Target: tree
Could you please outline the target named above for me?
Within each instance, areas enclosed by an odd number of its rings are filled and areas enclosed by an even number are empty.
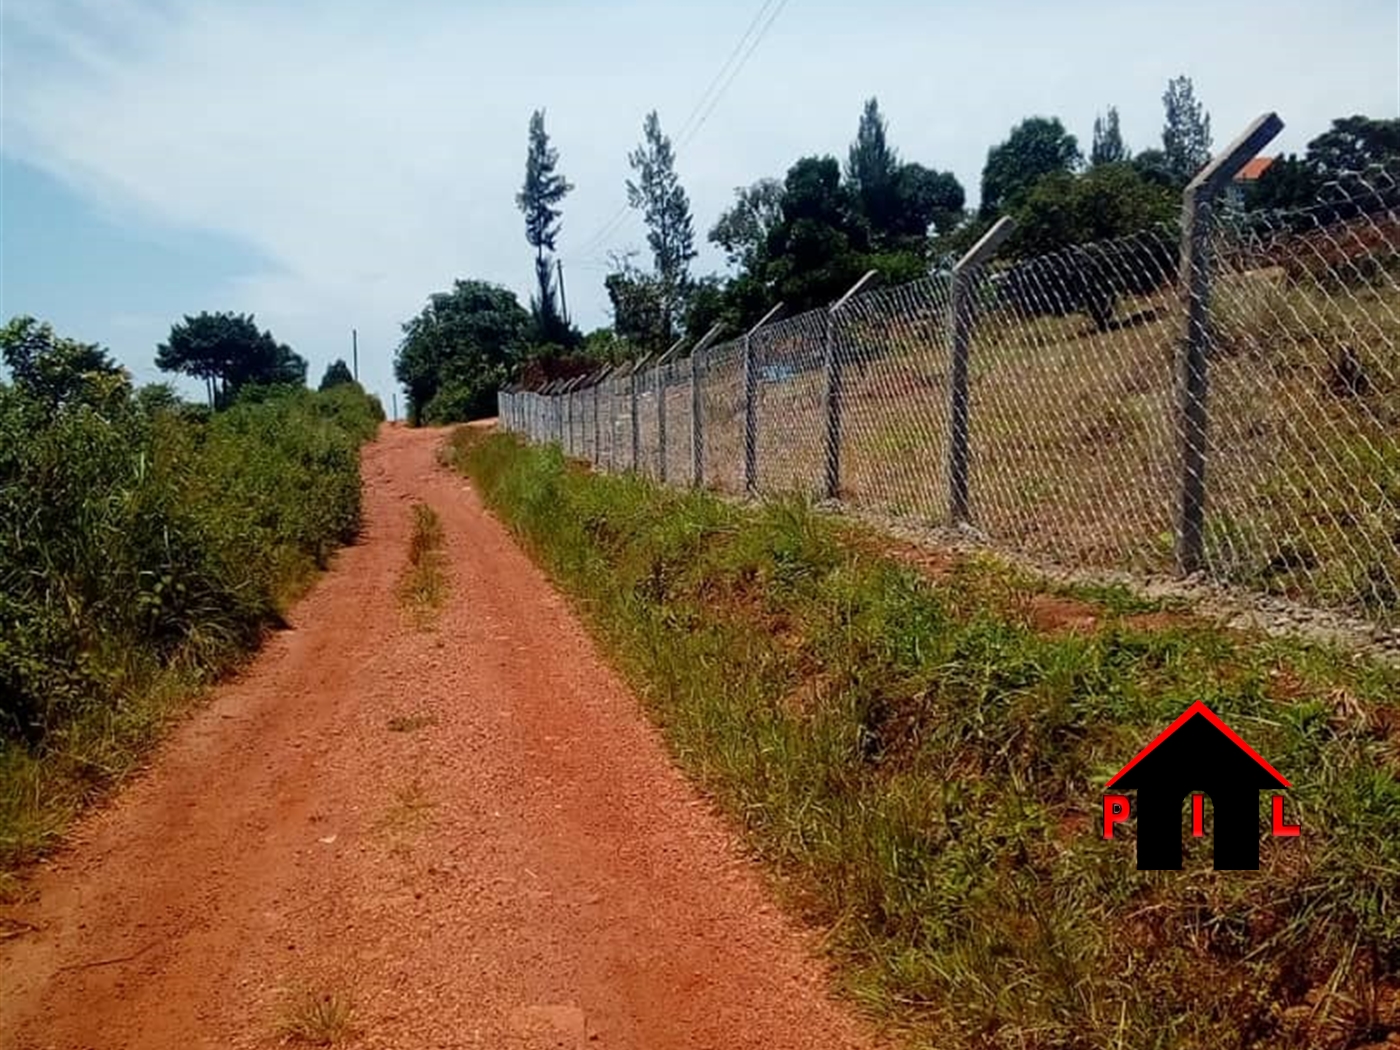
[[[895,193],[898,207],[888,229],[893,241],[917,241],[921,251],[931,227],[940,235],[955,227],[964,217],[965,191],[953,173],[936,171],[912,162],[901,165],[896,174]]]
[[[318,389],[323,392],[336,386],[350,384],[355,382],[352,372],[343,359],[337,359],[328,366],[320,382]]]
[[[1172,276],[1177,237],[1170,227],[1178,209],[1174,192],[1144,179],[1130,163],[1098,165],[1079,175],[1059,171],[1040,180],[1014,214],[1017,225],[1009,251],[1024,262],[1013,271],[1009,285],[1021,308],[1032,313],[1082,311],[1089,314],[1101,331],[1110,327],[1116,298],[1121,294],[1140,294],[1153,290]]]
[[[640,351],[652,351],[664,349],[670,345],[671,338],[665,315],[664,292],[659,278],[641,270],[633,263],[631,254],[613,256],[613,269],[604,280],[613,313],[613,331],[617,337]]]
[[[856,139],[850,146],[845,172],[846,180],[855,206],[871,225],[872,230],[882,232],[890,228],[899,214],[898,183],[900,163],[897,153],[888,144],[886,122],[879,109],[877,99],[872,97],[866,101],[858,126]]]
[[[1161,187],[1176,190],[1181,188],[1169,166],[1166,154],[1161,149],[1149,148],[1140,152],[1132,159],[1131,164],[1135,171],[1145,180]]]
[[[269,331],[259,331],[252,315],[203,312],[196,316],[187,316],[173,327],[166,342],[158,346],[155,362],[161,370],[181,373],[205,380],[211,405],[226,405],[247,385],[305,385],[307,362],[284,344],[278,343]]]
[[[916,163],[903,163],[887,138],[887,125],[874,97],[866,101],[854,141],[850,147],[844,176],[854,212],[866,222],[872,247],[879,252],[901,251],[924,252],[930,226],[941,232],[960,222],[965,199],[963,188],[952,173],[935,171]]]
[[[1210,160],[1212,142],[1209,117],[1200,101],[1196,99],[1191,79],[1185,75],[1170,80],[1163,96],[1165,119],[1162,135],[1163,150],[1167,169],[1176,183],[1183,187]]]
[[[674,153],[669,138],[663,134],[656,111],[651,111],[644,120],[644,142],[628,155],[629,164],[637,175],[636,181],[629,179],[626,184],[630,207],[641,210],[648,229],[648,243],[652,251],[660,301],[660,334],[662,343],[671,339],[685,295],[690,261],[696,257],[693,228],[689,202],[674,167]]]
[[[769,236],[781,220],[784,189],[781,179],[764,178],[747,187],[735,188],[736,201],[727,211],[723,212],[709,233],[709,240],[723,249],[730,265],[740,269],[751,269],[759,264],[764,254]]]
[[[842,184],[840,167],[834,158],[813,156],[799,159],[789,170],[785,179],[781,219],[769,238],[768,259],[761,275],[773,298],[783,300],[791,311],[797,312],[827,303],[837,297],[860,276],[865,260],[864,227],[852,222],[853,204],[848,188]]]
[[[72,404],[102,404],[110,397],[129,391],[129,378],[101,346],[57,336],[50,325],[28,316],[18,316],[0,329],[0,353],[17,389],[52,413]]]
[[[1118,109],[1114,106],[1109,106],[1105,114],[1101,116],[1096,115],[1093,127],[1093,136],[1089,162],[1091,166],[1120,163],[1128,160],[1130,156],[1122,137]]]
[[[480,280],[457,280],[450,292],[434,293],[421,313],[403,325],[404,334],[395,357],[395,376],[406,388],[410,424],[453,422],[490,412],[497,387],[513,378],[523,360],[531,325],[530,315],[510,290]]]
[[[1400,158],[1400,119],[1377,120],[1358,115],[1335,119],[1330,129],[1308,143],[1307,162],[1318,174],[1329,177],[1347,174],[1363,175],[1384,167]]]
[[[990,149],[982,177],[981,213],[986,218],[1017,207],[1040,179],[1055,172],[1070,172],[1079,163],[1080,157],[1077,140],[1067,132],[1058,118],[1031,117],[1018,124],[1005,142]]]
[[[544,342],[565,342],[565,325],[555,300],[551,254],[555,251],[561,213],[558,205],[574,187],[556,170],[559,152],[552,147],[544,125],[545,110],[535,110],[529,122],[529,140],[524,184],[515,201],[524,215],[527,242],[536,249],[535,269],[538,286],[538,297],[533,303],[539,339]]]

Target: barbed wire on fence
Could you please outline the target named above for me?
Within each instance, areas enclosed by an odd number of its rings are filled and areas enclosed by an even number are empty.
[[[1337,182],[1318,205],[1289,212],[1246,211],[1217,196],[1199,199],[1185,230],[1162,227],[1029,259],[981,261],[912,283],[861,292],[838,306],[782,319],[693,355],[611,372],[568,392],[501,391],[501,419],[533,441],[554,441],[603,470],[633,470],[676,485],[700,484],[730,494],[802,492],[899,519],[969,528],[994,544],[1074,566],[1145,571],[1196,570],[1218,580],[1400,628],[1400,182],[1384,172]]]

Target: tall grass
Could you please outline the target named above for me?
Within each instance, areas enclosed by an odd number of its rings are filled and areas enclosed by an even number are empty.
[[[284,602],[357,531],[360,515],[358,446],[372,435],[382,415],[358,387],[258,394],[216,415],[154,396],[128,395],[98,405],[74,404],[54,413],[12,388],[0,385],[0,870],[48,845],[85,798],[131,766],[160,725],[193,688],[224,671],[278,622]]]
[[[573,595],[649,703],[681,763],[725,806],[778,871],[795,907],[827,926],[848,992],[931,1045],[949,1048],[1254,1048],[1337,1050],[1380,1038],[1400,1023],[1393,1003],[1400,943],[1400,790],[1396,784],[1396,672],[1324,649],[1230,634],[1196,618],[1158,613],[1124,592],[1079,593],[1090,628],[1051,630],[1035,614],[1039,585],[987,560],[960,561],[935,578],[883,553],[882,543],[789,502],[749,509],[624,478],[571,471],[557,452],[458,433],[456,456],[494,507]],[[1302,839],[1265,839],[1260,872],[1211,872],[1209,839],[1190,842],[1183,872],[1136,872],[1131,837],[1104,841],[1096,827],[1105,780],[1194,700],[1204,700],[1294,782],[1287,805],[1304,827]]]

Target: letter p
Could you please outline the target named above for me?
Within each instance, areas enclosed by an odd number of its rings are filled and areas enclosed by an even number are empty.
[[[1111,840],[1114,836],[1114,824],[1129,820],[1129,801],[1127,797],[1122,795],[1105,795],[1103,802],[1103,837]]]

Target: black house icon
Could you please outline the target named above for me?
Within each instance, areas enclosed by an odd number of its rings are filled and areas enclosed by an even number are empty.
[[[1261,789],[1290,787],[1290,783],[1238,736],[1211,710],[1198,701],[1142,750],[1107,783],[1108,789],[1137,790],[1137,866],[1139,870],[1174,870],[1182,867],[1183,804],[1188,795],[1199,792],[1211,798],[1214,817],[1214,869],[1219,870],[1251,870],[1259,868],[1259,794]]]

